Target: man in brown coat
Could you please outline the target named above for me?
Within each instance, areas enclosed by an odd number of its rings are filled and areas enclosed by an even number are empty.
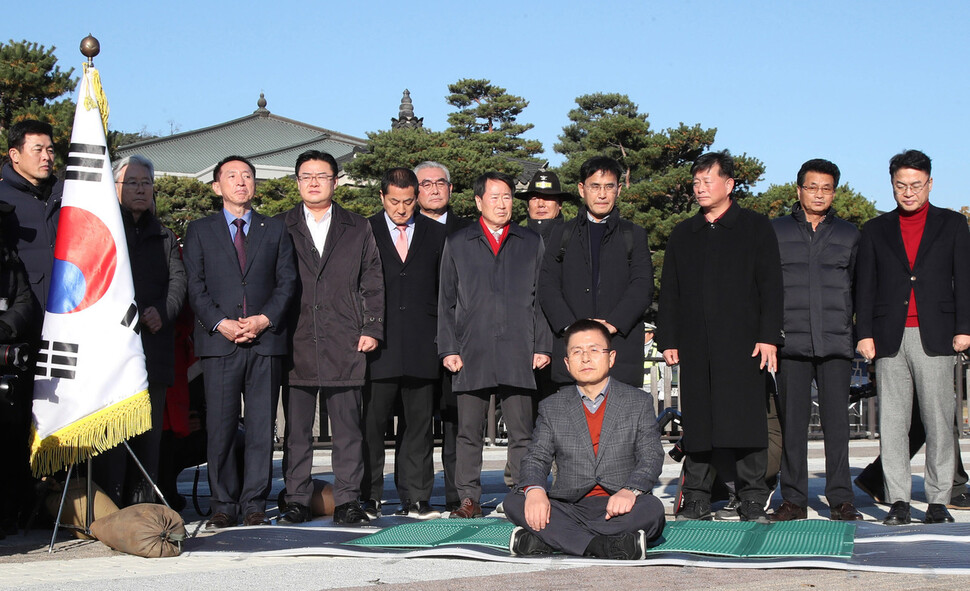
[[[283,468],[286,487],[286,507],[277,522],[281,524],[300,523],[309,519],[309,503],[312,490],[312,430],[317,394],[321,394],[326,404],[332,428],[332,461],[334,476],[334,522],[338,524],[356,524],[369,522],[358,501],[364,468],[361,423],[361,388],[364,384],[367,352],[373,351],[383,337],[384,287],[381,260],[370,225],[365,218],[347,211],[332,201],[338,171],[335,159],[329,154],[311,150],[298,156],[295,170],[303,203],[282,215],[293,242],[301,284],[299,304],[291,309],[292,362],[283,394],[286,419]]]

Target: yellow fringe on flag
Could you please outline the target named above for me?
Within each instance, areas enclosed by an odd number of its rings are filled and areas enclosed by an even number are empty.
[[[31,429],[31,469],[35,477],[51,474],[70,465],[77,464],[116,446],[129,439],[151,429],[151,405],[148,391],[144,390],[132,396],[80,419],[40,441],[34,425]]]
[[[88,111],[97,106],[101,117],[105,133],[108,134],[108,125],[109,107],[100,79],[100,75],[97,69],[84,62],[84,73],[92,72],[91,84],[88,88],[88,93],[84,100],[84,106]],[[92,91],[94,95],[92,98]]]

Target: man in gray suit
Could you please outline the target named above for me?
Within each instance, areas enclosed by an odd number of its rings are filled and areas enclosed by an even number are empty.
[[[647,543],[661,536],[665,522],[663,504],[651,494],[662,470],[663,452],[651,395],[609,377],[617,353],[610,348],[610,332],[597,320],[581,319],[565,330],[566,366],[576,385],[567,385],[540,403],[538,419],[531,443],[520,467],[521,490],[506,496],[504,504],[508,518],[517,525],[510,540],[510,550],[516,555],[540,555],[559,551],[567,554],[618,559],[644,559]],[[558,466],[557,478],[547,493],[547,480],[553,461]]]

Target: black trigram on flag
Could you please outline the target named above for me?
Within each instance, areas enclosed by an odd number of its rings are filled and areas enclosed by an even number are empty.
[[[101,182],[102,172],[105,161],[105,146],[77,143],[70,143],[65,178],[69,180],[74,180],[94,182]]]
[[[121,324],[127,328],[131,328],[136,334],[140,334],[140,323],[135,322],[137,315],[137,308],[135,304],[131,304],[128,309],[125,315],[121,320]]]
[[[79,344],[42,340],[37,355],[37,364],[35,370],[35,375],[43,377],[74,379],[78,356]]]

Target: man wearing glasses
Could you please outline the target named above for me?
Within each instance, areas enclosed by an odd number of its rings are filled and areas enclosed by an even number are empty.
[[[425,161],[418,164],[413,170],[418,179],[418,210],[421,214],[445,226],[447,236],[475,222],[470,219],[456,215],[449,205],[453,186],[450,180],[450,172],[447,167],[440,163],[432,161]],[[451,511],[458,508],[460,501],[455,482],[457,425],[457,400],[452,388],[452,375],[448,372],[443,372],[439,388],[436,389],[436,405],[440,412],[442,427],[442,442],[441,453],[445,490],[446,510]]]
[[[660,536],[665,523],[663,504],[651,494],[663,467],[663,453],[651,395],[610,377],[616,356],[607,327],[595,320],[581,319],[566,329],[566,366],[576,385],[566,385],[539,404],[539,415],[529,448],[521,464],[522,489],[506,496],[504,503],[509,519],[518,526],[510,539],[510,550],[517,555],[543,555],[556,551],[574,555],[621,559],[643,559],[647,542]],[[559,470],[551,487],[546,483],[554,462]]]
[[[284,451],[285,507],[278,520],[281,525],[307,522],[313,485],[310,477],[312,465],[312,430],[318,393],[326,405],[332,428],[332,463],[334,475],[334,523],[352,525],[369,522],[358,500],[364,471],[363,444],[360,409],[367,362],[365,354],[375,350],[384,336],[384,282],[380,256],[370,224],[365,218],[344,209],[332,201],[338,169],[336,160],[329,154],[310,149],[299,156],[295,167],[302,203],[281,215],[291,236],[302,286],[299,305],[293,305],[290,321],[292,340],[292,362],[282,396],[286,418]]]
[[[954,368],[956,354],[970,347],[970,235],[965,216],[929,204],[932,183],[930,158],[915,149],[896,154],[890,161],[890,172],[897,208],[864,224],[858,255],[856,284],[857,350],[868,360],[875,360],[880,408],[880,447],[884,473],[886,502],[893,503],[884,523],[890,525],[910,524],[911,474],[908,437],[914,393],[918,398],[921,417],[926,431],[925,492],[928,504],[923,523],[942,523],[954,521],[945,507],[950,498],[954,467],[953,423],[955,411]]]
[[[652,301],[653,271],[646,230],[620,217],[616,204],[621,190],[620,181],[624,171],[618,162],[608,157],[598,156],[589,159],[581,165],[578,189],[584,204],[574,219],[554,229],[548,239],[540,283],[540,303],[553,331],[558,335],[579,318],[590,318],[600,321],[610,332],[617,359],[612,375],[627,384],[641,388],[643,380],[644,313]],[[552,380],[560,384],[570,382],[570,377],[564,364],[565,344],[561,337],[554,342]]]
[[[783,452],[781,470],[782,505],[768,517],[772,521],[787,521],[807,518],[808,488],[807,434],[811,412],[811,388],[813,381],[817,385],[819,410],[824,434],[826,479],[825,492],[832,520],[859,520],[863,518],[853,504],[848,449],[848,401],[852,360],[854,356],[851,295],[860,232],[854,225],[837,217],[831,207],[841,173],[834,163],[820,158],[804,162],[797,175],[797,200],[792,206],[791,214],[771,221],[778,239],[784,282],[784,319],[785,345],[779,349],[779,370],[777,376],[783,432]]]

